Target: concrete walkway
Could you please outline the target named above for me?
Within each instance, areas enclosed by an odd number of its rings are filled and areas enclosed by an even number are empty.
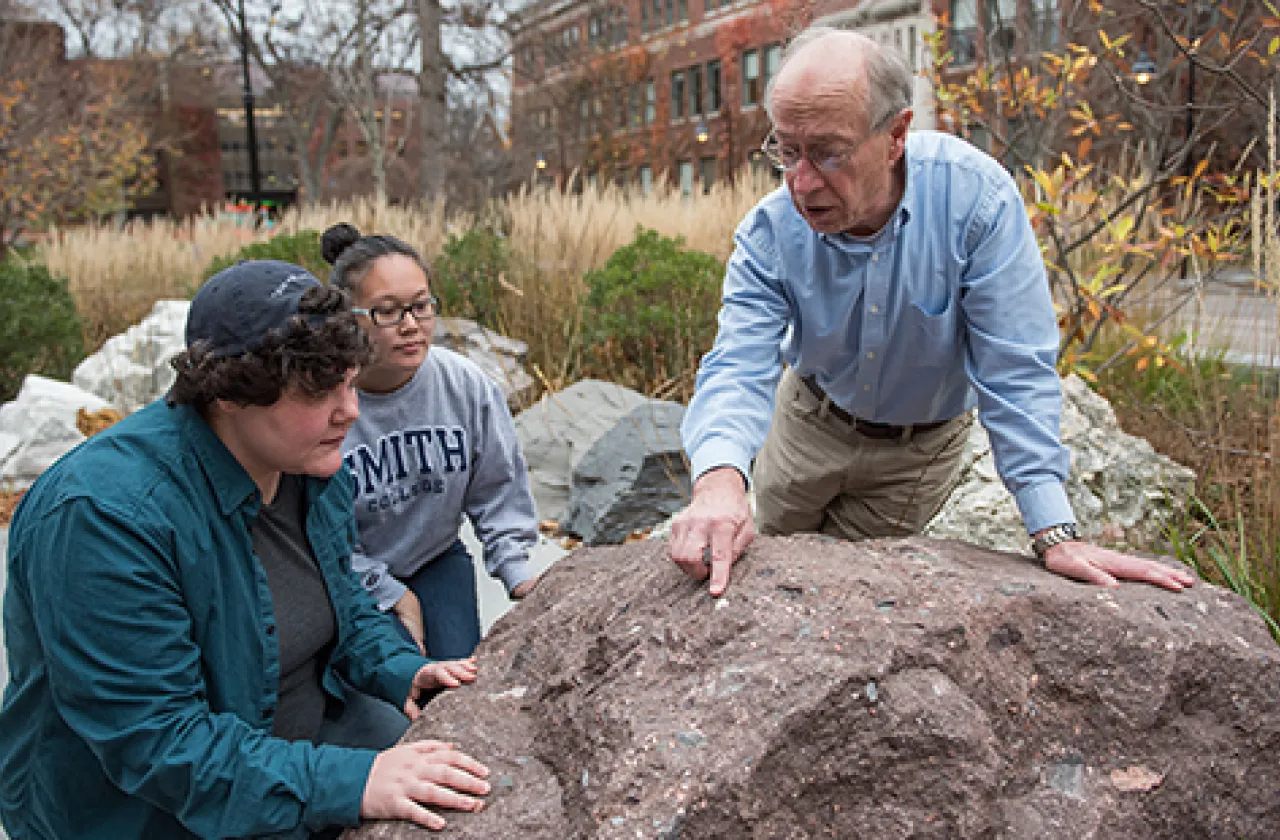
[[[1207,354],[1224,351],[1226,360],[1233,363],[1266,367],[1280,367],[1280,299],[1273,293],[1258,290],[1251,280],[1245,279],[1236,281],[1208,283],[1167,323],[1161,333],[1167,338],[1182,332],[1192,336],[1192,348]],[[1188,289],[1176,294],[1180,297],[1188,293]]]

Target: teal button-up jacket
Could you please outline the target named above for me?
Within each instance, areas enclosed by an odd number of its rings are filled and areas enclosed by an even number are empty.
[[[0,817],[13,840],[232,838],[276,834],[301,837],[328,824],[355,825],[374,752],[272,738],[279,669],[273,607],[265,574],[253,551],[250,529],[262,502],[254,482],[194,409],[157,402],[92,438],[45,472],[20,503],[11,527],[3,620],[11,676],[0,711]],[[390,619],[379,612],[348,567],[355,534],[350,479],[344,469],[332,478],[306,480],[306,530],[334,605],[339,635],[322,679],[327,693],[341,701],[340,674],[359,689],[402,706],[416,671],[428,661],[397,635]]]

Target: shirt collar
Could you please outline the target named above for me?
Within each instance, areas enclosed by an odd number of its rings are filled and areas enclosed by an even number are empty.
[[[910,220],[914,197],[916,179],[912,177],[912,167],[909,155],[911,143],[910,134],[903,155],[903,165],[906,174],[903,194],[895,211],[886,225],[870,237],[854,237],[846,233],[828,234],[819,234],[820,239],[827,245],[850,251],[872,251],[884,238],[893,239]]]
[[[170,410],[179,412],[178,421],[183,431],[183,439],[187,442],[212,486],[221,514],[227,516],[243,505],[258,492],[258,487],[244,468],[218,437],[206,420],[190,405],[171,405]]]

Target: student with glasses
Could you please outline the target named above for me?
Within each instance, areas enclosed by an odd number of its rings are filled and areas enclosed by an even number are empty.
[[[763,199],[738,227],[727,271],[717,340],[702,362],[682,431],[695,481],[691,506],[673,522],[670,557],[691,576],[709,580],[713,596],[725,591],[731,566],[759,530],[767,534],[821,532],[848,540],[919,533],[943,504],[957,483],[974,407],[989,435],[998,470],[1017,503],[1038,559],[1057,574],[1102,585],[1133,578],[1176,591],[1193,584],[1191,573],[1081,542],[1064,487],[1070,457],[1059,436],[1062,390],[1055,370],[1058,326],[1039,248],[1014,180],[996,161],[959,138],[926,130],[909,134],[913,73],[898,51],[851,32],[815,26],[791,42],[765,96],[773,129],[761,150],[784,175],[785,185]],[[755,523],[747,500],[748,476],[755,487]]]
[[[333,266],[330,284],[351,294],[356,314],[368,333],[374,356],[356,378],[361,413],[343,443],[344,458],[353,478],[359,542],[351,564],[382,610],[393,612],[406,636],[431,657],[451,659],[470,656],[482,637],[472,557],[458,535],[463,515],[469,517],[482,544],[487,572],[503,582],[511,598],[523,598],[536,585],[528,555],[536,540],[536,516],[526,466],[502,389],[468,359],[443,347],[430,346],[438,303],[430,293],[428,268],[415,249],[392,236],[362,236],[352,225],[338,224],[323,232],[322,255]]]

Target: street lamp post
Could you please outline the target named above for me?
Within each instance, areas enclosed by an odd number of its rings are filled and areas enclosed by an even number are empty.
[[[238,10],[239,16],[243,81],[243,98],[245,114],[251,185],[251,203],[256,204],[261,201],[261,182],[254,114],[254,97],[250,72],[248,38],[244,0],[239,0]]]

